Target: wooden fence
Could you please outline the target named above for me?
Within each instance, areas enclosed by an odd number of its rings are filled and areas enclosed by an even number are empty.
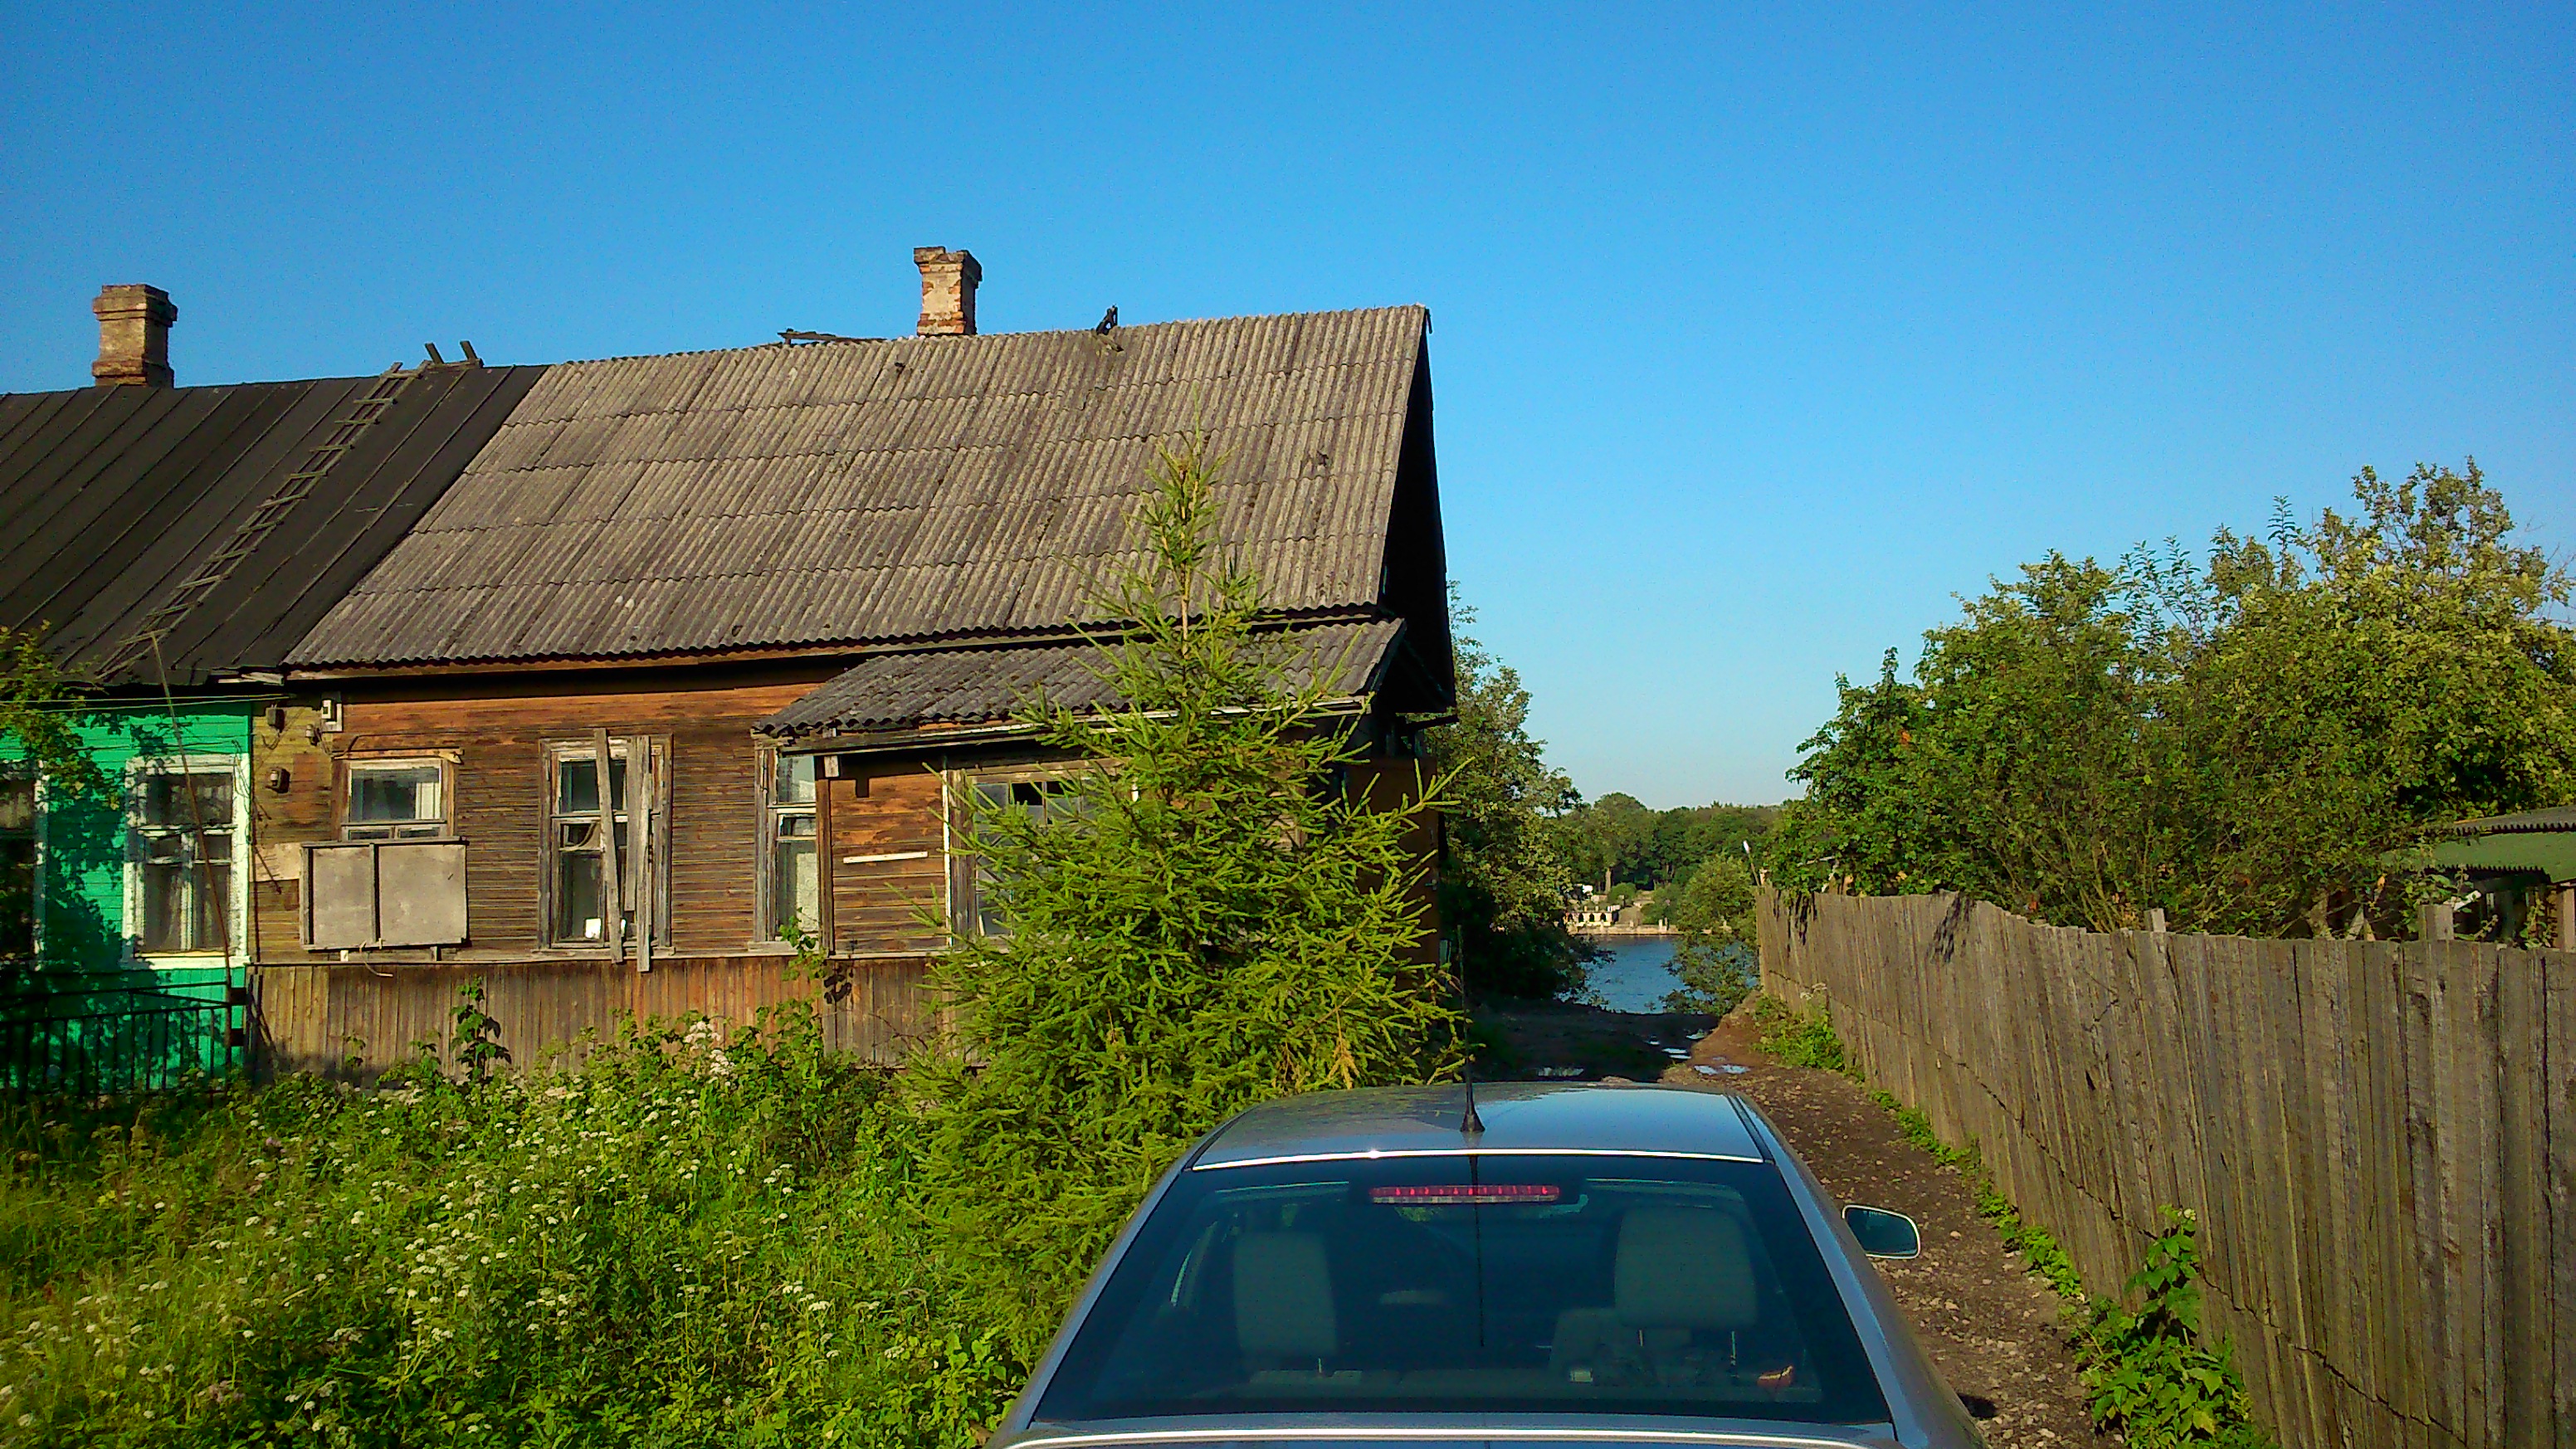
[[[1977,1143],[2002,1190],[2064,1245],[2089,1286],[2114,1291],[2134,1270],[2166,1203],[2199,1213],[2209,1327],[2230,1336],[2259,1414],[2290,1449],[2576,1446],[2576,953],[2453,943],[2291,941],[2055,929],[1952,896],[1766,898],[1760,926],[1765,988],[1799,1006],[1824,997],[1837,1032],[1871,1081],[1925,1112],[1944,1139]]]
[[[798,997],[815,1000],[826,1046],[884,1066],[899,1062],[908,1044],[935,1024],[922,958],[837,960],[821,979],[796,976],[781,953],[731,956],[658,958],[649,974],[607,959],[375,967],[359,964],[258,966],[250,975],[257,1068],[264,1076],[298,1071],[366,1081],[413,1054],[413,1042],[450,1040],[459,988],[470,979],[483,982],[485,1010],[516,1065],[535,1065],[553,1048],[577,1044],[586,1032],[610,1038],[623,1022],[696,1015],[747,1026],[761,1009]]]

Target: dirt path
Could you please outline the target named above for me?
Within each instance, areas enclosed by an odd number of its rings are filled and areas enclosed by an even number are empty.
[[[1977,1214],[1965,1180],[1901,1138],[1890,1115],[1858,1084],[1839,1074],[1780,1065],[1760,1052],[1752,1028],[1722,1023],[1692,1047],[1691,1058],[1663,1073],[1668,1083],[1737,1091],[1758,1105],[1838,1199],[1905,1212],[1921,1225],[1925,1250],[1917,1259],[1879,1263],[1899,1302],[1955,1390],[1992,1400],[1997,1416],[1980,1426],[1995,1449],[2117,1444],[2091,1429],[2072,1356],[2059,1332],[2059,1300],[2006,1249],[1998,1233]]]

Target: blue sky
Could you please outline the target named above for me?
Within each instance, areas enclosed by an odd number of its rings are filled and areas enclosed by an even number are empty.
[[[1063,7],[299,7],[283,12],[17,3],[0,77],[0,390],[79,386],[96,341],[86,302],[104,281],[153,281],[181,306],[172,358],[183,382],[369,372],[463,337],[496,362],[755,344],[785,326],[881,336],[911,327],[914,244],[971,247],[985,266],[985,331],[1085,326],[1110,302],[1130,321],[1409,302],[1429,305],[1450,563],[1492,648],[1524,673],[1551,756],[1592,796],[1623,789],[1656,805],[1783,798],[1797,743],[1832,709],[1832,684],[1951,614],[1954,595],[2049,549],[2113,556],[2140,539],[2262,523],[2276,494],[2308,512],[2339,499],[2356,468],[2477,456],[2533,535],[2565,559],[2576,543],[2576,10],[2556,7],[2169,11],[1745,8],[1067,10]]]

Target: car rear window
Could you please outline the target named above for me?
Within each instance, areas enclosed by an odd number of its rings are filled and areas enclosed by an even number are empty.
[[[1773,1165],[1626,1156],[1462,1155],[1232,1167],[1186,1172],[1157,1206],[1080,1326],[1036,1411],[1046,1421],[1305,1411],[1669,1415],[1847,1423],[1885,1422],[1888,1414],[1839,1293]]]

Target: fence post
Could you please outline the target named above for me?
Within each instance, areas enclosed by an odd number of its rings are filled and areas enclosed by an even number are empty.
[[[2454,908],[2449,902],[2429,902],[2422,907],[2419,914],[2418,938],[2424,941],[2449,941],[2454,939]]]

